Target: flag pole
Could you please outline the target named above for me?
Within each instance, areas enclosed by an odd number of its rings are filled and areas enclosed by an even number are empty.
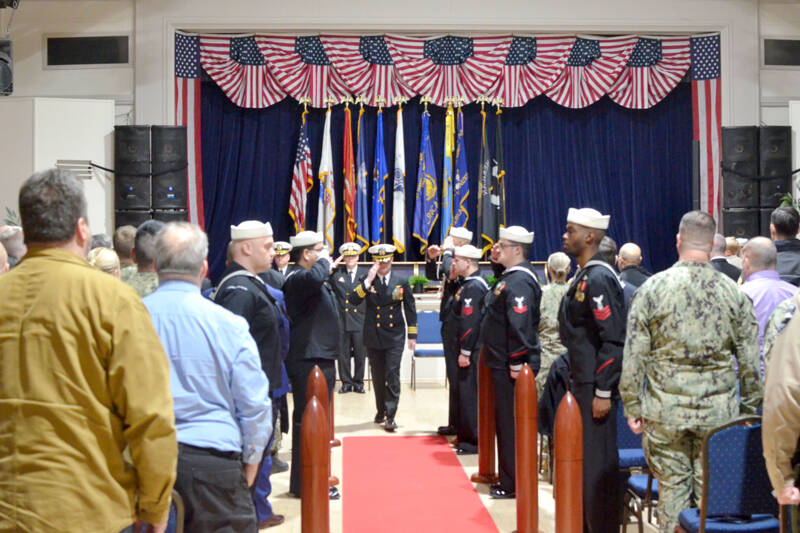
[[[393,104],[398,106],[398,120],[401,120],[403,108],[404,104],[408,102],[408,98],[401,96],[393,97]],[[402,260],[407,262],[407,255],[408,245],[405,241],[406,229],[406,212],[402,213],[403,219],[403,241],[404,245],[402,255]],[[403,194],[405,197],[405,183],[403,183]],[[400,143],[404,143],[404,139],[400,139]],[[393,210],[393,220],[396,215]],[[395,141],[395,145],[397,145],[397,138]],[[405,210],[405,199],[403,205]],[[395,156],[395,164],[396,162],[396,154]],[[394,209],[394,201],[393,203],[393,207]],[[394,237],[394,231],[393,233],[393,239]]]

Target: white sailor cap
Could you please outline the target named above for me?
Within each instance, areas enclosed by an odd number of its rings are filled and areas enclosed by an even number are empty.
[[[296,235],[290,237],[290,242],[293,247],[306,247],[321,243],[323,242],[323,235],[320,233],[306,230],[300,232]]]
[[[471,259],[478,260],[482,257],[483,253],[482,250],[472,245],[467,245],[455,247],[454,254],[457,257],[463,257]]]
[[[240,240],[244,240],[256,238],[273,236],[273,232],[270,222],[265,223],[255,220],[242,221],[240,224],[230,226],[231,236],[231,240],[235,241]]]
[[[278,241],[274,243],[273,248],[276,255],[284,255],[289,253],[294,247],[288,242],[282,241]]]
[[[583,226],[596,229],[605,230],[609,227],[610,216],[601,214],[599,211],[591,208],[583,208],[579,209],[573,208],[569,208],[568,212],[567,221],[573,223]]]
[[[534,239],[534,232],[528,232],[523,226],[512,226],[508,227],[501,227],[499,231],[499,239],[505,239],[512,242],[524,244],[531,244]]]
[[[348,242],[342,244],[339,248],[339,253],[345,256],[349,256],[360,255],[362,247],[358,244],[354,242]]]
[[[382,262],[387,262],[392,259],[394,254],[396,250],[396,246],[389,244],[378,244],[370,247],[368,251],[372,256],[375,261]]]
[[[449,236],[466,240],[472,242],[473,233],[464,227],[452,227],[449,231]]]

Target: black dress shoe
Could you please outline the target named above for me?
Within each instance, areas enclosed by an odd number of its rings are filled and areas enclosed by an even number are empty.
[[[345,385],[342,385],[339,391],[340,394],[342,394],[350,392],[354,389],[353,388],[352,386],[348,384],[343,384]]]
[[[383,423],[385,420],[386,419],[385,414],[379,413],[375,415],[374,422],[374,423],[379,424]]]
[[[501,488],[501,486],[499,482],[498,482],[490,485],[490,491],[492,490],[496,490]]]
[[[338,500],[341,498],[341,494],[336,486],[330,486],[329,489],[329,499],[332,500]]]
[[[353,386],[353,389],[356,393],[363,394],[365,393],[365,390],[363,384],[357,384]]]
[[[387,432],[393,432],[397,429],[397,425],[394,419],[390,418],[386,420],[386,422],[384,428]]]
[[[477,454],[477,450],[475,449],[459,447],[456,451],[457,455],[470,455]]]
[[[515,499],[515,492],[511,492],[504,489],[497,487],[499,488],[491,488],[489,494],[491,498],[496,499]]]
[[[437,430],[437,434],[444,436],[449,436],[456,435],[457,433],[456,428],[452,426],[440,426]]]

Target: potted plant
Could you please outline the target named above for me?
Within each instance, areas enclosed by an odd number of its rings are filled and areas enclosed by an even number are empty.
[[[412,287],[414,293],[421,293],[424,291],[424,287],[430,283],[429,279],[423,275],[414,275],[409,278],[409,283]]]

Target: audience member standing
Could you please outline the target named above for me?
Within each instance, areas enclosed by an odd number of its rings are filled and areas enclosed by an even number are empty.
[[[777,270],[783,280],[796,285],[800,285],[800,241],[796,238],[800,224],[800,215],[794,207],[788,206],[777,207],[771,214],[770,221],[770,234],[777,250]]]
[[[796,295],[791,300],[793,307],[791,314],[777,338],[771,352],[771,357],[766,370],[766,383],[764,395],[762,437],[764,456],[768,474],[778,502],[782,505],[800,505],[800,491],[797,486],[797,477],[796,462],[798,443],[800,439],[800,320],[794,311],[800,303],[800,296]]]
[[[359,268],[358,261],[362,246],[353,242],[341,244],[339,251],[344,259],[344,266],[340,266],[331,273],[330,284],[336,298],[341,322],[343,326],[338,363],[341,383],[340,393],[347,393],[353,391],[364,394],[364,380],[366,357],[366,348],[363,341],[364,313],[366,306],[363,301],[357,305],[351,304],[349,300],[354,290],[362,281],[366,274],[366,268]],[[353,359],[354,365],[350,366]]]
[[[471,245],[463,245],[455,248],[451,267],[455,275],[462,280],[453,298],[453,308],[447,330],[450,334],[458,355],[457,380],[450,386],[456,388],[456,399],[458,403],[456,425],[456,433],[458,441],[457,453],[460,455],[477,453],[478,437],[478,395],[477,367],[479,363],[480,347],[480,327],[482,316],[481,306],[483,299],[489,288],[488,283],[480,275],[478,262],[483,255],[483,251]]]
[[[716,270],[726,275],[735,282],[738,282],[741,274],[741,270],[728,262],[725,256],[726,243],[724,235],[719,234],[715,234],[713,238],[713,244],[710,253],[710,265]]]
[[[703,438],[707,431],[742,414],[756,414],[761,402],[762,392],[758,366],[757,324],[752,303],[735,284],[708,265],[708,255],[714,241],[715,221],[708,213],[693,210],[682,217],[677,238],[679,261],[671,268],[655,275],[637,291],[629,316],[620,389],[628,423],[634,433],[644,433],[643,443],[649,466],[659,484],[658,512],[660,532],[671,533],[677,524],[680,511],[699,501],[702,476],[701,451]]]
[[[282,241],[276,241],[273,246],[274,254],[274,267],[268,269],[264,272],[259,274],[268,285],[276,289],[281,289],[288,273],[289,269],[290,253],[293,247],[290,243]]]
[[[604,261],[611,267],[611,271],[615,273],[614,267],[617,261],[617,246],[615,241],[607,235],[604,235],[598,248],[598,252]],[[633,285],[630,285],[620,279],[618,275],[616,276],[623,291],[624,302],[626,311],[629,308],[631,301],[636,289]]]
[[[130,225],[124,225],[117,228],[114,233],[112,239],[114,249],[118,256],[121,268],[120,276],[123,282],[127,283],[137,270],[136,265],[133,260],[133,251],[136,233],[136,228]]]
[[[549,256],[546,266],[550,282],[542,288],[540,311],[540,319],[538,332],[541,345],[540,368],[536,378],[538,392],[540,397],[552,363],[561,355],[567,351],[565,346],[560,341],[558,323],[558,312],[561,301],[568,288],[566,280],[571,268],[569,256],[562,252],[555,252]]]
[[[26,246],[22,228],[18,226],[0,226],[0,243],[5,247],[8,258],[9,267],[13,268],[27,252],[27,246]]]
[[[18,266],[0,278],[0,364],[3,378],[0,382],[0,484],[0,531],[55,531],[67,533],[131,531],[134,520],[149,522],[151,531],[165,531],[176,467],[177,448],[167,358],[144,305],[134,291],[114,278],[89,266],[85,259],[90,241],[86,202],[81,181],[66,172],[54,169],[32,175],[20,188],[19,201],[21,219],[30,249]],[[131,451],[128,460],[122,455],[126,447]]]
[[[292,452],[290,484],[290,492],[297,497],[301,496],[301,423],[306,404],[307,381],[315,365],[319,367],[327,382],[329,401],[335,385],[336,375],[335,362],[339,353],[341,325],[334,295],[328,283],[331,267],[331,260],[323,241],[323,234],[311,231],[302,231],[290,239],[293,247],[292,255],[297,267],[289,273],[284,284],[287,311],[291,322],[290,345],[286,361],[286,367],[292,388],[293,401],[292,424]],[[338,490],[331,486],[331,497],[338,497]]]
[[[618,454],[616,440],[617,393],[625,334],[626,309],[622,287],[613,268],[598,250],[611,218],[591,208],[575,209],[570,207],[563,242],[565,252],[575,258],[579,267],[568,290],[562,300],[559,312],[559,329],[561,340],[568,350],[571,387],[580,409],[583,425],[583,504],[585,529],[590,533],[615,532],[619,529],[620,489],[618,478]]]
[[[282,362],[280,327],[280,310],[277,303],[258,274],[270,268],[273,257],[273,232],[270,224],[250,220],[231,227],[231,242],[228,249],[231,259],[213,296],[215,302],[245,319],[249,326],[249,330],[257,345],[262,369],[268,377],[270,392],[273,397],[282,384],[281,366]],[[276,526],[284,522],[284,515],[275,514],[267,499],[271,492],[270,476],[272,468],[272,459],[269,453],[264,453],[253,491],[253,496],[259,529]],[[277,410],[273,410],[270,428],[275,428]]]
[[[377,412],[373,422],[377,424],[384,423],[384,429],[389,432],[395,431],[397,427],[395,419],[401,390],[400,381],[400,368],[404,347],[406,343],[406,323],[407,325],[408,350],[413,351],[416,345],[417,329],[417,318],[414,298],[407,279],[392,273],[392,262],[396,247],[387,243],[371,246],[368,251],[375,262],[360,285],[356,287],[350,299],[351,305],[358,305],[362,300],[366,301],[364,332],[364,343],[367,349],[373,381]]]
[[[437,432],[441,435],[454,435],[456,431],[456,423],[458,419],[458,401],[456,396],[458,373],[458,352],[456,343],[452,341],[453,335],[448,329],[454,318],[453,312],[454,296],[461,282],[458,276],[453,275],[451,267],[454,255],[455,247],[469,244],[473,236],[472,232],[463,227],[452,227],[441,248],[436,245],[430,245],[426,252],[426,261],[425,270],[427,278],[441,281],[441,296],[439,316],[447,378],[449,385],[448,410],[448,425],[438,427]],[[442,259],[437,264],[437,258]]]
[[[90,265],[119,279],[120,277],[120,264],[117,256],[113,249],[101,247],[91,249],[88,254],[87,259]]]
[[[500,228],[498,241],[494,246],[496,262],[505,268],[490,292],[484,297],[484,311],[481,324],[481,342],[486,348],[485,364],[490,369],[494,390],[494,401],[498,450],[499,482],[491,486],[489,495],[497,500],[516,497],[514,396],[516,380],[524,363],[528,363],[535,375],[539,373],[540,359],[540,346],[538,336],[539,314],[541,291],[537,278],[527,258],[535,235],[520,226]]]
[[[627,284],[637,288],[643,284],[652,274],[646,270],[641,265],[643,259],[640,247],[634,243],[631,242],[623,244],[620,248],[616,263],[619,270],[619,279]]]
[[[743,249],[743,263],[742,278],[744,282],[740,288],[750,297],[754,307],[759,329],[759,343],[763,350],[763,338],[766,325],[777,306],[783,301],[791,297],[798,291],[798,287],[782,280],[776,270],[777,258],[777,251],[772,241],[764,237],[755,237],[747,242]]]
[[[149,220],[144,222],[137,228],[133,252],[137,270],[126,282],[133,287],[141,297],[143,297],[153,292],[158,286],[158,276],[155,270],[155,237],[158,232],[164,225],[164,223],[156,220]]]
[[[202,296],[199,287],[207,272],[208,240],[198,226],[183,222],[167,223],[156,237],[156,267],[160,282],[158,290],[143,299],[169,358],[178,446],[178,473],[175,487],[182,497],[186,508],[185,529],[193,533],[214,533],[221,531],[257,533],[256,513],[248,487],[255,482],[259,464],[272,431],[269,385],[261,366],[257,348],[245,320]]]
[[[725,238],[726,242],[725,259],[731,264],[741,270],[743,261],[741,255],[741,246],[737,238],[729,236]]]

